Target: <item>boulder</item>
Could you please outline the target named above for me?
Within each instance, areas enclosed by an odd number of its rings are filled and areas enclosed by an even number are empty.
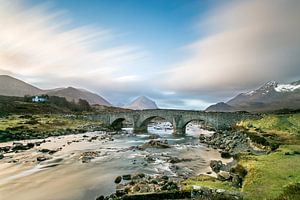
[[[15,151],[21,150],[25,150],[28,148],[26,146],[21,143],[17,142],[14,142],[13,145],[12,150]]]
[[[122,176],[123,180],[131,180],[131,175],[129,174],[125,175]]]
[[[40,156],[36,158],[38,162],[41,162],[47,160],[47,158],[43,156]]]
[[[223,181],[224,180],[229,180],[231,177],[230,173],[226,171],[221,171],[217,173],[218,179]]]
[[[169,145],[167,140],[150,140],[150,141],[144,144],[139,147],[140,150],[144,150],[148,148],[170,148],[170,145]]]
[[[104,200],[106,198],[102,195],[98,197],[97,196],[96,200]]]
[[[231,154],[230,153],[225,151],[221,151],[221,157],[227,159],[231,158]]]
[[[5,147],[0,147],[0,152],[5,152],[6,153],[10,151],[11,147],[9,146],[3,146]]]
[[[121,176],[117,176],[114,182],[117,184],[118,184],[122,181],[122,177]]]
[[[137,173],[139,174],[134,174],[136,175],[132,176],[132,179],[141,179],[145,177],[145,174],[143,173]]]
[[[218,160],[213,160],[210,162],[210,166],[213,172],[217,173],[222,169],[223,165],[222,161]]]
[[[170,157],[168,160],[169,163],[173,163],[172,164],[181,162],[181,160],[179,158],[175,157]]]

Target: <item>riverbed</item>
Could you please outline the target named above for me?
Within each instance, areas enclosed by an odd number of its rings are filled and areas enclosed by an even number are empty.
[[[206,148],[207,146],[199,143],[198,134],[212,134],[214,133],[202,129],[196,124],[190,124],[187,128],[187,134],[184,136],[177,136],[173,135],[169,124],[163,122],[151,123],[147,131],[160,137],[158,140],[167,141],[171,148],[149,148],[142,150],[134,148],[153,139],[149,133],[139,134],[133,134],[131,129],[125,129],[121,132],[117,133],[96,132],[47,138],[45,141],[40,140],[20,141],[25,144],[31,142],[43,141],[40,145],[25,151],[7,153],[4,158],[0,161],[0,199],[21,200],[93,200],[100,195],[108,195],[115,192],[115,185],[114,180],[116,176],[121,176],[126,174],[143,173],[151,175],[165,175],[180,179],[212,171],[209,166],[210,160],[221,160],[226,163],[230,161],[221,158],[218,150]],[[183,162],[173,163],[169,161],[173,158],[185,159]],[[12,145],[12,141],[7,143],[0,143],[0,146],[7,146]],[[45,152],[42,149],[53,150],[53,153]],[[37,162],[37,158],[43,158],[43,160]]]

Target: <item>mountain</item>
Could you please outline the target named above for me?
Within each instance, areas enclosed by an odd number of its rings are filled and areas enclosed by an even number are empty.
[[[227,106],[223,105],[221,106],[217,104],[211,106],[206,109],[206,111],[220,111],[224,112],[233,111],[271,111],[283,109],[300,109],[300,81],[293,82],[288,84],[280,84],[274,81],[270,81],[255,90],[240,94],[235,97],[227,102],[226,103]],[[228,109],[229,107],[230,105],[231,109]]]
[[[22,97],[26,95],[35,95],[46,94],[50,96],[56,96],[65,97],[67,100],[72,101],[77,101],[81,99],[87,100],[90,104],[96,104],[108,106],[112,105],[106,100],[102,97],[96,94],[89,91],[83,89],[79,89],[71,87],[65,88],[58,88],[50,90],[43,90],[33,86],[27,83],[7,75],[0,75],[0,95],[7,96],[11,96]]]
[[[22,97],[26,95],[32,95],[39,94],[43,93],[43,90],[40,89],[22,81],[17,79],[10,76],[4,75],[0,75],[0,95],[7,96],[11,96]]]
[[[234,108],[231,106],[223,102],[222,102],[209,106],[207,109],[206,107],[206,111],[211,112],[215,112],[219,111],[228,112],[232,111]]]
[[[154,109],[158,109],[158,108],[155,102],[144,96],[141,96],[139,97],[133,101],[128,105],[127,104],[126,108],[137,110]]]
[[[69,101],[73,101],[78,102],[79,99],[83,99],[89,102],[89,104],[93,105],[96,104],[100,105],[111,106],[111,104],[106,100],[102,97],[96,94],[89,91],[83,89],[79,89],[71,87],[67,87],[69,88],[56,89],[48,91],[46,94],[50,96],[55,96],[64,97]]]

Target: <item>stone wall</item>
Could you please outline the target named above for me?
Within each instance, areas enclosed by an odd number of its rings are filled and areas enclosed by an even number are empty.
[[[244,119],[260,118],[260,116],[256,114],[245,113],[239,112],[208,112],[200,111],[178,110],[173,110],[157,109],[155,110],[145,110],[128,112],[110,113],[105,113],[107,114],[88,116],[92,119],[101,121],[115,128],[120,128],[123,120],[126,120],[132,123],[135,132],[143,132],[147,131],[147,125],[153,118],[158,117],[164,118],[165,120],[170,122],[173,126],[174,134],[185,134],[186,125],[193,120],[197,120],[202,121],[208,126],[212,127],[216,129],[222,129],[227,128]]]

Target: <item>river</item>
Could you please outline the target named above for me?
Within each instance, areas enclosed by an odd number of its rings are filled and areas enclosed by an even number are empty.
[[[202,129],[196,124],[190,123],[187,132],[186,136],[174,136],[169,124],[163,122],[151,123],[148,129],[149,132],[160,136],[162,140],[167,140],[171,147],[166,149],[148,148],[143,151],[131,147],[141,145],[150,140],[148,133],[135,135],[131,133],[131,129],[126,129],[119,133],[109,137],[103,132],[92,132],[88,133],[47,138],[45,142],[38,146],[28,150],[15,153],[6,153],[4,159],[0,160],[0,200],[21,200],[94,200],[96,196],[112,194],[115,190],[115,185],[114,180],[116,176],[127,174],[142,173],[153,175],[158,174],[163,174],[175,177],[185,177],[192,176],[211,171],[209,166],[210,160],[217,159],[229,162],[229,160],[221,159],[219,152],[199,143],[198,134],[211,134],[213,133]],[[172,157],[188,159],[188,161],[174,164],[167,161]],[[52,154],[39,152],[42,149],[60,149],[56,153]],[[39,163],[36,159],[41,156],[45,157],[48,159]],[[12,145],[12,141],[7,143],[1,143],[0,146]],[[31,140],[29,141],[20,141],[23,143],[41,141],[39,140]],[[91,153],[94,157],[88,157]]]

